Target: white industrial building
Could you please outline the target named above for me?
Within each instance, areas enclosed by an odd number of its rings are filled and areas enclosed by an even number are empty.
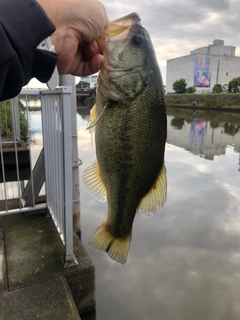
[[[234,78],[240,76],[240,57],[235,56],[236,47],[232,46],[225,46],[223,40],[214,40],[212,45],[196,49],[190,52],[190,55],[185,56],[168,60],[167,61],[166,86],[166,93],[174,92],[172,87],[174,82],[184,77],[187,83],[187,87],[194,86],[199,93],[204,92],[211,92],[215,84],[226,84]]]

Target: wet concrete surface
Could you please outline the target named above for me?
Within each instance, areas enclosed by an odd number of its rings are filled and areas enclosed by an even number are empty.
[[[76,309],[79,313],[94,310],[95,306],[95,280],[94,267],[89,257],[83,247],[76,234],[74,234],[73,239],[74,252],[78,264],[64,269],[62,261],[64,254],[64,247],[53,222],[50,216],[36,213],[32,215],[15,214],[0,217],[0,303],[1,309],[0,320],[15,319],[57,319],[79,319],[79,314],[76,318]],[[44,297],[40,299],[41,294]]]

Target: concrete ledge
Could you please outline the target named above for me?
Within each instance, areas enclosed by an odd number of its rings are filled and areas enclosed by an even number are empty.
[[[62,277],[66,279],[70,289],[79,313],[87,312],[95,309],[95,271],[91,261],[76,234],[74,234],[74,252],[79,264],[68,268],[64,268],[60,258],[64,255],[64,248],[51,217],[46,217],[42,215],[25,215],[19,214],[0,217],[0,229],[4,230],[5,237],[7,286],[8,291],[10,291],[37,284],[44,286],[46,281],[55,278]],[[5,282],[0,282],[0,288],[5,286]]]
[[[1,307],[0,319],[5,320],[9,319],[14,320],[21,320],[19,319],[28,320],[40,319],[49,320],[81,320],[79,315],[66,280],[62,277],[61,277],[25,287],[10,292],[6,292],[0,295]]]

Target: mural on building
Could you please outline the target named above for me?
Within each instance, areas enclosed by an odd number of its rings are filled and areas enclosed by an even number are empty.
[[[202,154],[202,152],[204,145],[204,138],[207,133],[207,122],[203,121],[198,121],[196,120],[192,122],[190,130],[190,137],[189,146],[191,151],[194,147],[198,146],[200,154]]]
[[[208,54],[195,54],[194,63],[194,86],[197,87],[210,87],[211,74],[210,69],[210,55]]]

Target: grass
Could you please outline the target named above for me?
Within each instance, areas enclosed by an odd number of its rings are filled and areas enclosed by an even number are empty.
[[[0,102],[0,123],[1,135],[4,137],[11,137],[13,136],[12,117],[12,112],[10,103],[10,99],[9,101]],[[21,110],[19,110],[20,129],[21,139],[25,142],[27,142],[28,136],[28,125],[24,112]]]
[[[173,105],[192,106],[193,101],[197,100],[198,104],[196,105],[203,107],[215,107],[220,109],[221,108],[240,109],[240,94],[224,93],[220,94],[210,93],[208,94],[168,94],[165,96],[166,104],[169,105]]]
[[[167,108],[167,114],[175,117],[184,118],[185,121],[191,123],[194,119],[199,120],[211,121],[213,125],[217,123],[223,122],[224,123],[229,123],[233,124],[240,125],[240,114],[238,113],[234,114],[222,112],[206,111],[197,111],[196,115],[193,115],[193,112],[190,110],[177,109],[173,109]]]

